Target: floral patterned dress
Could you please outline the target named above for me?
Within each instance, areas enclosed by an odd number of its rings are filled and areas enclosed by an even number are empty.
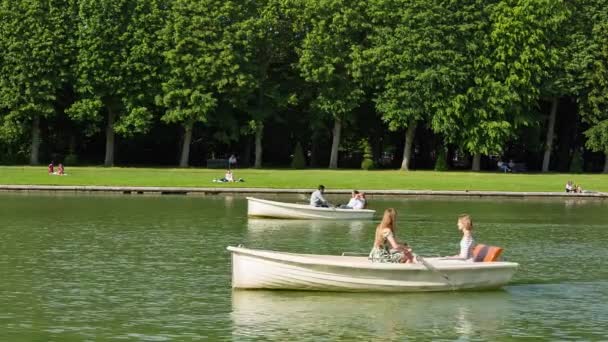
[[[373,262],[390,263],[402,263],[405,257],[404,253],[401,251],[394,250],[390,248],[390,244],[387,237],[393,236],[393,232],[389,231],[382,234],[383,240],[380,247],[374,246],[371,251],[368,258]]]

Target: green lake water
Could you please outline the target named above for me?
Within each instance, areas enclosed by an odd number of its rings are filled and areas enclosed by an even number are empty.
[[[325,341],[348,340],[505,340],[521,338],[532,340],[608,340],[608,200],[565,199],[558,200],[511,199],[410,198],[406,199],[371,198],[371,208],[381,211],[389,206],[398,209],[398,238],[408,242],[418,254],[427,256],[457,254],[460,237],[455,224],[458,214],[466,212],[473,216],[476,241],[505,247],[504,258],[521,264],[511,284],[497,291],[418,294],[336,293],[273,291],[232,291],[230,284],[230,256],[225,246],[242,244],[248,247],[323,254],[369,251],[378,217],[373,221],[350,221],[338,222],[247,219],[245,197],[221,196],[206,197],[122,195],[43,195],[0,193],[0,341],[181,341],[234,340]],[[264,196],[285,201],[304,201],[302,196]]]

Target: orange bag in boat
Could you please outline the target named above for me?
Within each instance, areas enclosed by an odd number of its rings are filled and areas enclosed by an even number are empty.
[[[503,250],[502,248],[494,246],[490,246],[482,244],[477,244],[473,250],[473,258],[475,262],[492,262],[497,261],[501,254]]]

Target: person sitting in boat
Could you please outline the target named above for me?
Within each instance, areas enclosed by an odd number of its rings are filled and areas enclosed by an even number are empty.
[[[310,200],[310,205],[316,207],[329,207],[329,203],[328,202],[323,196],[323,195],[325,188],[323,185],[319,185],[318,190],[314,191],[311,195]]]
[[[354,207],[358,205],[359,199],[359,191],[355,190],[353,190],[351,194],[351,197],[349,201],[346,205],[340,205],[339,208],[344,209],[354,209]]]
[[[462,232],[463,236],[460,242],[460,253],[457,255],[447,257],[451,259],[456,259],[467,260],[473,258],[473,251],[475,244],[472,231],[473,227],[472,218],[467,214],[463,214],[458,217],[457,226],[458,230]]]
[[[397,242],[394,235],[396,228],[396,210],[392,208],[389,208],[385,210],[381,223],[376,228],[373,247],[369,255],[369,259],[373,262],[394,263],[415,263],[411,248],[406,244],[401,244]]]
[[[357,202],[355,207],[352,208],[356,209],[366,209],[368,204],[364,192],[360,192],[358,196]]]

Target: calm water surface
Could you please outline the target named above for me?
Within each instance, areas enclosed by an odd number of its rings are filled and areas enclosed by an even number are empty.
[[[239,244],[252,247],[301,252],[338,254],[344,251],[368,252],[377,220],[341,222],[255,220],[246,218],[246,201],[243,197],[101,196],[0,194],[0,341],[43,341],[122,340],[148,341],[195,340],[297,340],[317,341],[354,340],[482,340],[524,338],[539,340],[608,340],[608,269],[606,261],[608,241],[608,201],[588,200],[414,199],[372,199],[372,209],[394,207],[399,211],[397,236],[410,243],[420,255],[457,254],[459,241],[455,218],[464,211],[474,216],[476,241],[504,246],[506,259],[522,265],[511,284],[500,291],[421,294],[360,294],[264,291],[232,291],[230,285],[230,256],[224,247]],[[287,201],[303,201],[302,197],[273,197]]]

